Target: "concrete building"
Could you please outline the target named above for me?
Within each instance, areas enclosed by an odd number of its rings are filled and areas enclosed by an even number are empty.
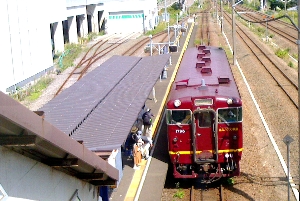
[[[78,43],[80,37],[86,37],[88,33],[93,32],[97,33],[103,31],[108,34],[117,33],[143,32],[153,29],[158,23],[157,0],[125,0],[121,1],[99,0],[47,0],[42,2],[37,0],[6,0],[0,2],[0,22],[2,26],[2,46],[1,51],[2,65],[0,77],[0,91],[5,93],[14,91],[37,79],[54,68],[53,59],[53,53],[64,52],[64,43]]]
[[[158,16],[157,1],[145,0],[126,0],[122,1],[108,1],[104,3],[105,6],[104,15],[107,20],[107,25],[106,29],[108,34],[119,33],[129,33],[136,32],[143,33],[154,28],[158,23]]]

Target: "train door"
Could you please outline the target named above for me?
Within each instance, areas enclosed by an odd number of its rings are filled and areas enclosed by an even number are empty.
[[[215,134],[215,111],[211,109],[205,109],[201,110],[197,110],[194,114],[194,133],[193,137],[194,145],[194,161],[197,163],[202,163],[213,162],[217,160],[215,152],[216,152],[217,142],[217,140]]]

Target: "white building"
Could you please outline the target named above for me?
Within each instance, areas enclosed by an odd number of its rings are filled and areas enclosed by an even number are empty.
[[[104,15],[107,20],[107,33],[111,34],[116,33],[129,33],[136,32],[143,33],[146,31],[154,29],[157,24],[157,18],[158,14],[157,5],[157,0],[150,1],[152,0],[125,0],[123,1],[108,1],[104,3],[105,6]]]
[[[157,19],[158,13],[156,0],[127,0],[122,1],[98,0],[47,0],[43,1],[33,0],[5,0],[0,2],[0,22],[2,26],[2,43],[1,54],[2,68],[0,76],[0,91],[5,92],[13,91],[40,77],[46,72],[52,70],[54,65],[52,51],[53,46],[55,52],[64,52],[64,43],[78,43],[79,37],[84,37],[90,32],[98,32],[102,30],[109,34],[116,33],[144,32],[153,29],[157,24]]]

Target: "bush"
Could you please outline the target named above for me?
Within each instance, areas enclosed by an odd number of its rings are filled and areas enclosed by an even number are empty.
[[[282,1],[274,0],[270,0],[270,9],[273,10],[284,9],[284,7],[285,7],[283,2]]]
[[[177,2],[173,3],[173,5],[171,7],[175,10],[182,10],[183,8],[182,4]]]
[[[265,31],[265,29],[261,27],[258,27],[257,30],[259,33],[264,33]]]
[[[277,49],[275,53],[279,58],[283,59],[288,57],[289,49],[283,49],[285,50],[278,48],[280,49]]]
[[[200,45],[200,39],[195,39],[194,42],[195,47],[196,45]]]
[[[69,67],[73,66],[74,64],[75,59],[79,56],[80,53],[84,51],[82,46],[79,44],[67,44],[66,43],[65,48],[66,51],[60,55],[58,63],[59,66],[61,71],[63,71]]]
[[[294,67],[294,64],[290,61],[289,60],[288,66],[292,68]]]

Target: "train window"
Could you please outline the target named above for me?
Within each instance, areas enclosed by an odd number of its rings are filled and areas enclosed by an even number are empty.
[[[242,121],[242,108],[240,107],[238,108],[233,108],[219,109],[218,112],[218,121],[219,123],[226,122],[226,123],[231,122],[238,122]]]
[[[166,119],[167,117],[167,124],[191,124],[191,111],[189,110],[167,110]]]
[[[198,114],[199,126],[200,127],[211,127],[212,125],[212,124],[214,117],[214,113],[207,111],[206,112],[202,112]]]

